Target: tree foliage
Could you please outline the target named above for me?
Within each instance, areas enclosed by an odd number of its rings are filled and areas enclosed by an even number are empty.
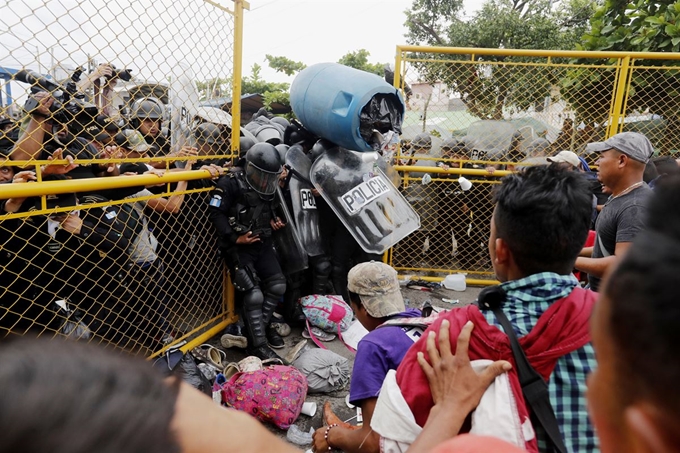
[[[262,67],[255,63],[251,69],[251,74],[242,79],[242,94],[261,94],[264,99],[264,104],[265,108],[269,108],[272,103],[276,102],[288,106],[290,105],[288,92],[290,85],[284,82],[269,82],[264,80],[261,76],[261,71]]]
[[[486,0],[481,9],[468,19],[463,18],[462,1],[415,0],[411,11],[406,13],[408,30],[407,39],[411,44],[459,47],[529,49],[573,49],[586,29],[588,20],[594,9],[594,0],[568,0],[555,2],[550,0]],[[444,82],[452,92],[458,93],[470,112],[477,117],[488,119],[501,119],[507,110],[525,110],[532,106],[541,105],[553,86],[560,82],[560,72],[549,68],[537,67],[529,71],[524,67],[519,67],[508,63],[536,61],[525,57],[476,56],[477,65],[428,64],[416,65],[420,75],[427,82]]]
[[[578,48],[585,50],[661,52],[680,52],[680,1],[618,0],[606,0],[592,16],[589,30],[583,36]],[[627,111],[643,114],[657,114],[663,117],[666,131],[657,143],[662,152],[677,148],[676,140],[680,127],[680,70],[659,70],[654,67],[663,66],[680,66],[678,60],[633,60],[627,103]],[[616,72],[613,68],[607,71],[595,71],[583,69],[572,69],[564,80],[565,94],[582,119],[586,121],[600,122],[605,120],[608,109],[602,108],[596,109],[605,112],[605,117],[593,114],[595,104],[604,108],[610,101],[614,88]]]
[[[580,48],[588,50],[634,51],[651,52],[680,52],[680,1],[660,1],[638,0],[639,1],[606,0],[604,4],[595,12],[592,18],[590,30],[584,34]]]
[[[368,58],[371,53],[364,49],[360,49],[360,50],[347,53],[338,60],[338,63],[357,69],[376,74],[382,76],[384,72],[384,64],[378,63],[369,63]]]
[[[274,56],[267,54],[265,57],[270,67],[278,72],[280,72],[290,76],[306,68],[305,64],[301,62],[294,61],[286,57],[282,56]]]
[[[212,99],[222,97],[226,93],[230,93],[232,80],[231,78],[212,78],[205,81],[197,81],[196,83],[200,100]]]

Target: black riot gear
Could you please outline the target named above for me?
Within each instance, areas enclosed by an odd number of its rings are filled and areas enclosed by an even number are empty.
[[[467,158],[468,154],[468,148],[466,144],[463,140],[455,138],[447,138],[442,142],[441,147],[442,152],[453,152]]]
[[[239,157],[245,157],[245,156],[247,152],[252,146],[256,144],[256,143],[257,142],[250,137],[246,136],[243,136],[239,137]]]
[[[311,159],[313,163],[316,159],[325,153],[330,149],[336,148],[338,146],[328,140],[324,139],[319,139],[313,146],[309,154],[310,159]]]
[[[290,126],[290,123],[286,118],[278,116],[274,116],[276,117],[271,118],[271,122],[274,123],[278,124],[281,126],[283,126],[284,130],[289,126]]]
[[[162,119],[164,114],[164,108],[162,103],[159,99],[152,97],[146,97],[148,98],[138,99],[132,105],[130,119],[154,119],[152,120]]]
[[[290,147],[288,145],[284,144],[280,144],[275,146],[276,150],[278,151],[279,155],[282,165],[285,164],[285,156],[287,152]]]
[[[272,314],[286,288],[286,283],[274,249],[271,222],[277,218],[277,202],[275,198],[263,197],[247,180],[246,171],[240,167],[233,167],[229,173],[218,180],[215,188],[211,195],[209,210],[209,217],[218,235],[221,252],[230,271],[232,281],[239,294],[240,312],[248,339],[248,353],[264,359],[278,357],[269,347],[279,348],[285,345],[271,325]],[[255,153],[247,153],[259,167],[253,169],[259,171],[263,168],[265,176],[272,172],[281,169],[278,152],[272,145],[260,143],[259,151],[254,145]],[[269,152],[268,156],[261,158],[260,151]],[[240,240],[244,236],[251,241]],[[270,159],[274,160],[275,166],[271,164]]]
[[[197,141],[205,143],[212,145],[219,145],[223,144],[222,136],[221,131],[218,125],[211,123],[202,123],[197,126],[194,131],[194,135]]]
[[[432,138],[429,134],[425,133],[421,133],[416,135],[414,139],[411,142],[411,149],[425,149],[429,150],[432,146]]]
[[[278,152],[274,146],[268,143],[256,143],[246,154],[246,165],[245,170],[246,180],[252,189],[260,194],[269,196],[274,194],[278,185],[279,175],[282,173],[283,169]]]

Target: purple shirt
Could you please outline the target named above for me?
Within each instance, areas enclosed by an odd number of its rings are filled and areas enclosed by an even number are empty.
[[[378,397],[383,382],[389,370],[396,370],[407,351],[422,335],[423,329],[415,326],[387,326],[378,328],[368,333],[358,344],[350,386],[350,402],[356,406],[363,399]],[[422,316],[420,310],[414,309],[408,309],[405,311],[389,318],[409,318]]]

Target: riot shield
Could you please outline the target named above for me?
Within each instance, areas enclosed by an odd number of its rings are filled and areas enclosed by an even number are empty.
[[[313,163],[310,174],[312,183],[319,191],[348,230],[366,252],[379,254],[384,252],[406,236],[420,227],[420,220],[418,215],[379,167],[375,158],[370,159],[359,153],[339,148],[329,150]]]
[[[293,216],[300,239],[309,256],[317,256],[324,253],[320,232],[318,211],[316,207],[315,198],[312,192],[313,187],[309,179],[309,175],[312,164],[300,145],[293,145],[286,153],[286,165],[292,174],[289,184],[292,204]]]
[[[273,231],[273,238],[274,242],[280,262],[281,267],[286,274],[290,274],[304,270],[308,268],[308,256],[303,246],[291,215],[288,209],[281,189],[277,187],[277,193],[286,226],[279,230]]]
[[[193,72],[189,66],[180,62],[174,67],[170,85],[170,102],[172,107],[171,116],[171,151],[176,152],[184,146],[197,146],[192,131],[192,120],[199,103],[199,96],[197,88],[193,78]],[[180,168],[184,168],[185,162],[177,161],[176,166]]]

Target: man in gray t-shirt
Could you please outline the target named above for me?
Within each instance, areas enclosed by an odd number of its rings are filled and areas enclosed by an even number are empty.
[[[617,243],[631,243],[636,235],[644,230],[644,221],[646,217],[646,207],[652,190],[644,183],[637,188],[616,198],[612,198],[606,203],[598,217],[595,226],[597,237],[592,252],[592,258],[597,259],[615,255]],[[601,280],[599,276],[589,274],[590,285],[592,290],[597,291]]]
[[[597,291],[602,277],[605,273],[623,254],[638,233],[644,229],[646,205],[652,190],[643,182],[644,167],[653,153],[653,147],[644,135],[632,132],[624,132],[615,135],[603,142],[590,143],[585,152],[599,153],[598,166],[598,178],[601,183],[609,188],[612,194],[601,210],[595,225],[597,236],[593,247],[584,248],[575,264],[575,268],[588,273],[591,289]]]

